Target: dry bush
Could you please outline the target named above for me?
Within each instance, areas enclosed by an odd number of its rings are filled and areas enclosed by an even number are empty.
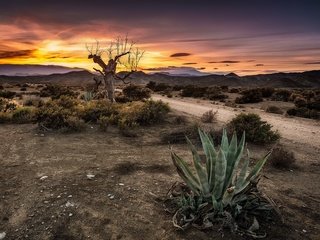
[[[186,116],[180,115],[178,117],[177,115],[174,119],[174,123],[180,125],[180,124],[184,124],[187,123],[187,119]]]
[[[258,89],[249,89],[241,92],[242,96],[236,98],[235,103],[242,104],[251,103],[255,103],[262,102],[263,100],[261,91]]]
[[[7,112],[0,112],[0,124],[3,123],[7,123],[11,122],[12,114]]]
[[[34,122],[35,118],[35,113],[34,109],[27,107],[19,107],[21,108],[17,108],[12,114],[11,121],[14,123],[21,124],[30,123]]]
[[[270,107],[269,105],[266,109],[266,112],[277,114],[282,114],[284,113],[282,109],[276,106],[272,105]]]
[[[213,112],[213,110],[210,110],[204,113],[203,114],[201,117],[201,121],[204,123],[213,123],[216,119],[218,111]]]
[[[101,116],[98,120],[99,129],[104,132],[106,132],[110,124],[110,118],[105,116]]]
[[[279,133],[276,131],[271,130],[272,126],[265,121],[262,121],[259,115],[251,113],[247,114],[243,113],[241,113],[231,120],[228,124],[228,129],[230,133],[235,132],[237,132],[239,138],[244,131],[245,131],[247,141],[254,143],[260,144],[271,143],[276,142],[280,137]]]
[[[15,92],[6,90],[1,90],[0,93],[0,97],[3,98],[11,99],[15,97],[14,96],[17,94]]]
[[[118,104],[113,104],[110,102],[104,99],[105,100],[93,100],[89,102],[88,101],[80,111],[80,117],[86,122],[91,122],[95,123],[102,117],[110,117],[113,115],[117,115],[119,114],[118,107],[119,109]]]
[[[289,151],[282,147],[278,147],[274,148],[272,153],[268,160],[271,165],[276,168],[282,168],[289,169],[293,167],[296,161],[296,159],[293,152]]]
[[[74,97],[74,98],[78,96],[78,93],[74,92],[74,91],[67,87],[56,85],[49,85],[40,90],[40,96],[43,97],[50,97],[53,99],[57,99],[61,97],[61,96],[65,96]]]
[[[151,96],[151,90],[147,88],[131,84],[123,88],[123,93],[124,97],[128,98],[131,101],[139,101],[150,98]]]
[[[36,96],[28,96],[26,97],[25,98],[23,104],[25,106],[30,106],[39,107],[43,106],[44,102],[41,98],[42,97]]]
[[[274,101],[281,101],[288,102],[290,97],[292,93],[292,91],[285,89],[279,89],[275,91],[271,98]]]

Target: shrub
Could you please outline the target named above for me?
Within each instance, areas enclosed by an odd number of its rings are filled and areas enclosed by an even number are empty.
[[[63,130],[67,131],[68,132],[77,132],[81,131],[85,129],[85,125],[84,121],[77,116],[68,116],[65,120],[66,125]]]
[[[203,96],[211,100],[222,100],[228,98],[228,96],[222,93],[222,89],[218,87],[211,87],[206,90],[206,94]]]
[[[148,81],[150,82],[146,84],[146,88],[148,88],[152,90],[153,92],[155,89],[157,84],[155,83],[157,82],[152,81]]]
[[[49,85],[40,90],[40,97],[50,97],[53,99],[57,99],[61,97],[62,96],[77,97],[78,94],[67,87],[65,87],[57,85]]]
[[[291,116],[295,116],[299,117],[315,119],[320,119],[320,115],[319,111],[313,109],[309,109],[305,107],[300,107],[302,108],[292,108],[287,110],[287,114]]]
[[[290,97],[292,93],[291,91],[284,89],[279,89],[275,91],[271,98],[272,100],[277,101],[281,101],[288,102]]]
[[[169,106],[161,101],[154,101],[150,100],[145,102],[138,102],[125,104],[121,109],[119,115],[119,120],[118,124],[120,128],[130,127],[134,127],[140,125],[148,125],[156,123],[163,121],[165,117],[169,111]]]
[[[109,117],[112,115],[118,115],[118,106],[117,104],[113,104],[106,100],[93,100],[91,101],[86,103],[83,108],[80,112],[80,117],[86,122],[91,122],[95,123],[102,117]]]
[[[223,227],[229,227],[232,232],[240,232],[251,236],[262,237],[266,234],[259,235],[257,227],[259,221],[264,221],[274,213],[273,207],[267,199],[259,191],[257,187],[259,180],[259,175],[270,154],[269,152],[265,157],[260,159],[250,171],[249,168],[249,157],[242,158],[245,142],[245,133],[237,145],[237,137],[234,133],[229,145],[229,143],[226,131],[223,132],[220,149],[215,149],[214,144],[206,133],[199,131],[200,137],[205,155],[204,161],[190,141],[188,141],[193,157],[193,170],[186,161],[173,152],[171,152],[172,160],[176,168],[179,175],[185,183],[184,189],[176,194],[171,196],[176,206],[176,212],[173,217],[174,226],[181,229],[185,229],[190,226],[195,225],[201,228],[211,228],[213,224],[221,223]]]
[[[260,91],[263,98],[268,98],[272,96],[275,91],[275,89],[270,87],[265,87],[263,88],[259,88]]]
[[[256,114],[250,113],[249,114],[241,113],[234,118],[228,123],[228,127],[231,132],[236,131],[237,133],[244,132],[245,130],[246,136],[248,141],[255,143],[261,144],[268,143],[272,143],[278,140],[280,137],[279,133],[277,131],[273,131],[271,130],[272,126],[266,122],[261,120],[260,116]]]
[[[182,97],[190,97],[199,98],[204,97],[207,92],[207,88],[205,87],[199,87],[192,85],[188,85],[183,88],[181,94]]]
[[[73,130],[77,129],[77,125],[82,123],[79,120],[77,123],[78,113],[76,106],[69,102],[65,102],[57,100],[51,100],[44,104],[44,105],[37,109],[36,114],[36,121],[41,129],[46,130],[51,130],[68,129]],[[71,108],[67,108],[67,106],[70,107]]]
[[[306,99],[305,99],[302,97],[297,96],[294,100],[294,102],[295,106],[299,108],[304,107],[306,107],[307,103]]]
[[[125,97],[126,97],[131,101],[138,101],[150,98],[151,97],[151,93],[150,89],[135,85],[130,84],[123,89],[123,93]]]
[[[7,123],[11,122],[12,115],[10,114],[12,113],[4,112],[0,112],[0,123]]]
[[[212,123],[216,118],[218,111],[214,112],[212,111],[214,110],[210,110],[206,112],[201,116],[201,121],[204,123]]]
[[[296,159],[293,152],[291,152],[282,147],[277,147],[275,148],[274,148],[270,157],[270,159],[269,161],[272,166],[278,168],[284,168],[289,169],[287,168],[292,168],[294,164],[296,161]]]
[[[174,119],[174,123],[181,125],[179,124],[183,124],[187,123],[187,119],[186,116],[180,115],[176,116]]]
[[[241,91],[237,88],[231,88],[230,90],[229,88],[229,93],[238,93]]]
[[[5,98],[12,99],[16,94],[16,93],[11,91],[5,90],[1,90],[0,93],[0,97]]]
[[[40,97],[36,96],[30,96],[28,97],[24,100],[24,101],[23,105],[26,106],[30,106],[39,107],[43,106],[44,102]]]
[[[31,123],[35,120],[35,116],[34,112],[31,108],[23,107],[19,107],[21,108],[17,108],[12,114],[12,122],[15,123],[20,124]]]
[[[110,122],[110,118],[105,116],[101,116],[98,120],[99,127],[101,131],[106,132],[109,126]]]
[[[272,105],[270,107],[269,105],[266,109],[266,112],[277,114],[283,114],[283,110],[280,110],[282,109],[276,106]]]
[[[252,103],[257,103],[263,101],[262,94],[260,90],[258,89],[249,89],[241,92],[242,96],[236,98],[235,102],[239,104]]]

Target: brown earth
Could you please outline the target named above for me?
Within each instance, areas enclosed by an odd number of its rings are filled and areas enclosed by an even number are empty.
[[[105,133],[101,133],[94,124],[84,132],[71,134],[38,132],[35,125],[0,125],[0,233],[6,232],[6,239],[34,239],[38,240],[59,239],[181,239],[249,239],[228,232],[214,231],[203,232],[195,229],[182,232],[175,229],[171,221],[172,215],[164,210],[163,201],[169,188],[175,182],[180,180],[171,163],[168,145],[161,143],[161,136],[177,128],[175,124],[168,122],[161,125],[138,130],[139,136],[135,138],[127,138],[120,135],[117,129],[110,129]],[[284,219],[284,224],[272,224],[269,230],[267,239],[319,239],[320,233],[319,215],[320,200],[319,176],[320,171],[319,154],[320,150],[319,135],[311,133],[320,129],[315,121],[307,121],[301,134],[292,138],[292,134],[285,134],[281,142],[296,154],[298,167],[290,170],[276,170],[270,167],[265,168],[260,186],[279,206]],[[268,147],[252,146],[250,148],[255,158],[267,152]],[[182,156],[191,157],[185,145],[173,145],[174,150]],[[196,107],[200,108],[199,113],[203,111],[202,104],[188,105],[183,111],[196,111]],[[287,118],[279,118],[287,128]],[[88,173],[95,175],[90,181],[87,177]],[[219,109],[219,120],[223,116]],[[217,127],[222,126],[223,122],[218,122]]]

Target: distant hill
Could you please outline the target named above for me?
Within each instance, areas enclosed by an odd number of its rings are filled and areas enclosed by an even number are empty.
[[[221,75],[215,75],[213,74],[205,76],[172,76],[162,73],[147,74],[143,72],[137,72],[131,75],[130,82],[137,84],[146,84],[150,81],[172,85],[194,85],[203,86],[224,85],[234,87],[274,87],[281,88],[279,87],[288,88],[320,88],[320,70],[313,71],[310,71],[298,73],[282,73],[264,74],[248,76],[243,76],[241,77],[235,74]],[[0,83],[48,83],[72,86],[82,86],[88,83],[93,83],[92,78],[95,75],[87,71],[74,71],[69,73],[34,76],[10,76],[0,75]]]
[[[87,71],[74,71],[72,72],[71,72],[60,74],[41,75],[33,76],[6,76],[0,75],[0,84],[3,83],[29,83],[56,84],[70,86],[81,86],[91,82],[94,75],[91,73]]]
[[[43,75],[47,75],[54,74],[59,73],[57,74],[62,74],[74,71],[82,71],[85,69],[77,68],[71,68],[62,66],[50,65],[46,65],[26,64],[0,64],[0,75],[15,76],[26,76]]]

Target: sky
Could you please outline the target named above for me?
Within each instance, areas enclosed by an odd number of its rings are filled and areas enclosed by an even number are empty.
[[[99,41],[102,47],[107,47],[111,40],[118,36],[128,35],[145,54],[140,64],[140,69],[148,72],[163,71],[174,69],[196,70],[204,72],[222,74],[234,72],[240,75],[247,75],[282,71],[287,72],[302,71],[320,69],[320,0],[292,0],[288,1],[262,0],[229,0],[222,1],[180,0],[160,1],[133,0],[103,1],[97,0],[83,1],[65,0],[61,1],[13,0],[0,0],[0,64],[28,64],[57,65],[86,68],[91,70],[95,65],[87,58],[88,54],[85,45]]]

